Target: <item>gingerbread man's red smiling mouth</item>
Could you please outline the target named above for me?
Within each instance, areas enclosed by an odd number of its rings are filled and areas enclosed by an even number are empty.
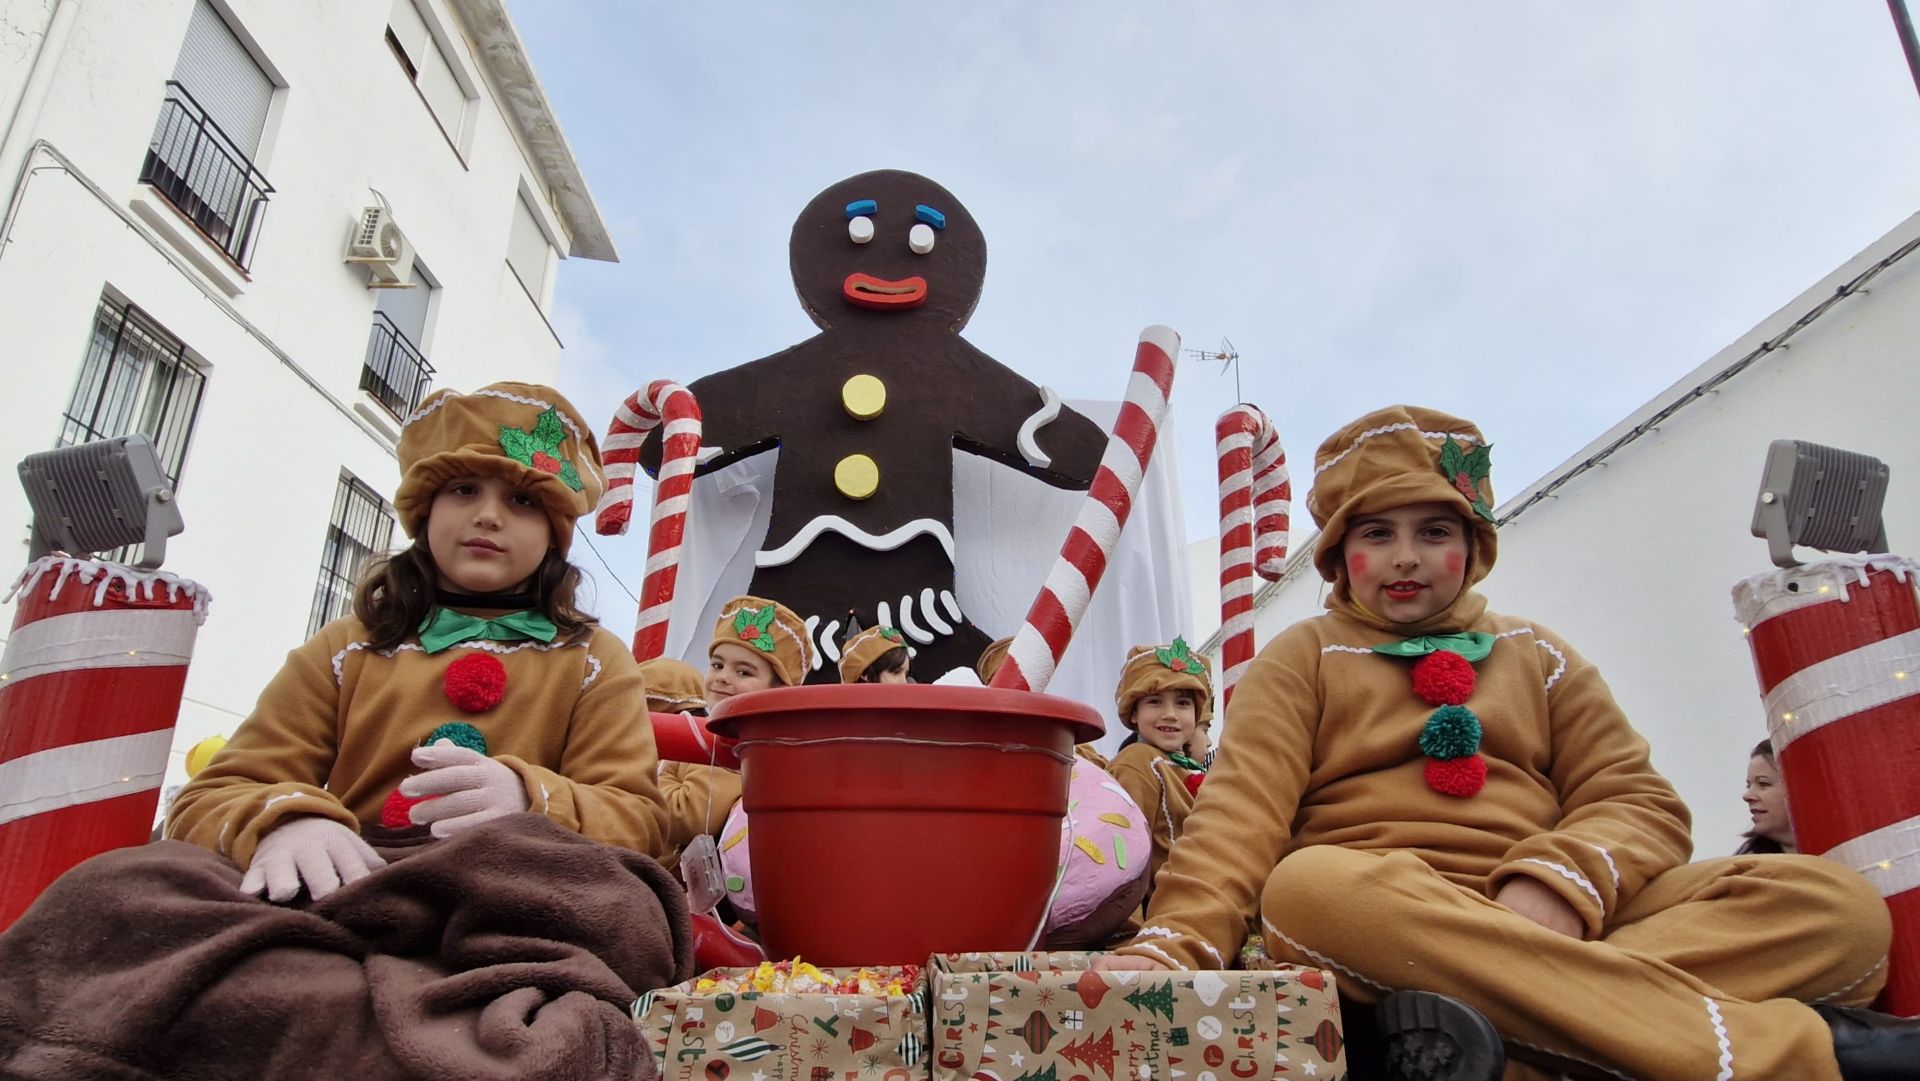
[[[894,310],[918,307],[927,299],[929,290],[925,279],[917,276],[896,280],[883,279],[861,272],[854,272],[843,281],[843,295],[851,304],[877,310]]]

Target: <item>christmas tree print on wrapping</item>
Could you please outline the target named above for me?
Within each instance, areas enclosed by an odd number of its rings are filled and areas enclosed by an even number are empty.
[[[582,482],[572,462],[556,455],[567,434],[555,408],[550,408],[541,414],[531,431],[501,426],[499,440],[502,450],[508,457],[530,468],[557,475],[562,482],[575,491],[582,491]]]
[[[1155,652],[1156,658],[1161,665],[1175,672],[1199,671],[1202,665],[1193,656],[1188,645],[1182,637],[1176,637],[1170,647],[1156,648]]]
[[[1441,450],[1440,471],[1460,494],[1469,501],[1474,511],[1489,522],[1494,522],[1495,518],[1481,485],[1490,475],[1490,445],[1481,444],[1468,451],[1448,435]]]
[[[776,611],[771,605],[762,608],[744,607],[734,614],[734,631],[743,641],[765,653],[773,653],[776,647],[770,629]]]
[[[1110,1078],[1114,1076],[1115,1067],[1114,1032],[1110,1026],[1097,1040],[1090,1035],[1080,1042],[1068,1042],[1058,1053],[1060,1057],[1076,1064],[1091,1074],[1096,1068],[1102,1070]]]
[[[1057,1064],[1049,1063],[1045,1069],[1032,1071],[1020,1074],[1014,1081],[1059,1081]]]
[[[1143,984],[1139,989],[1125,996],[1125,1000],[1139,1010],[1148,1014],[1161,1013],[1169,1023],[1174,1020],[1174,985],[1170,980],[1154,987]]]

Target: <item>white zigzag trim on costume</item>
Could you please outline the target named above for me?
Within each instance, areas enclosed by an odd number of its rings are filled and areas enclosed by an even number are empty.
[[[588,643],[587,639],[577,641],[545,643],[526,641],[509,644],[485,640],[473,640],[462,642],[446,648],[453,649],[475,649],[498,654],[508,654],[529,648],[544,652],[557,649],[578,647],[583,649]],[[338,684],[344,684],[343,666],[346,655],[356,651],[368,651],[389,659],[401,652],[426,652],[418,643],[405,642],[387,650],[374,650],[369,642],[362,641],[350,643],[332,657],[332,667]]]
[[[1224,959],[1218,950],[1205,940],[1197,940],[1202,948],[1223,968],[1226,968]]]
[[[1262,916],[1261,923],[1266,930],[1282,940],[1299,953],[1310,958],[1324,967],[1336,970],[1358,981],[1383,992],[1390,992],[1394,989],[1370,979],[1322,954],[1307,948],[1281,931],[1269,920]]]
[[[1492,636],[1497,640],[1524,634],[1531,634],[1535,633],[1533,628],[1529,626],[1525,627],[1516,628],[1501,632]]]
[[[590,671],[581,685],[581,691],[585,690],[592,685],[601,673],[603,666],[601,661],[596,657],[589,655],[587,659],[590,666]]]
[[[543,803],[542,808],[542,813],[547,813],[550,809],[550,795],[549,790],[545,783],[541,781],[540,786],[540,791]]]
[[[1153,762],[1154,768],[1153,772],[1159,784],[1160,808],[1163,819],[1166,823],[1169,837],[1169,849],[1177,839],[1174,834],[1174,830],[1167,798],[1167,783],[1162,771],[1162,760],[1155,758]]]
[[[1160,948],[1150,943],[1136,943],[1135,948],[1152,951],[1178,970],[1186,967]]]
[[[1578,1063],[1593,1070],[1627,1081],[1636,1081],[1629,1075],[1560,1050],[1556,1050],[1515,1038],[1503,1032],[1501,1036],[1505,1042],[1530,1049],[1552,1058]]]
[[[293,799],[304,798],[317,798],[313,794],[305,792],[288,792],[268,797],[262,804],[261,811],[265,812],[277,803]]]
[[[1136,937],[1156,937],[1165,938],[1170,940],[1185,937],[1183,934],[1158,925],[1147,925],[1136,932]]]
[[[1862,976],[1843,987],[1813,1000],[1814,1003],[1826,1003],[1837,999],[1853,991],[1882,970],[1888,964],[1888,958],[1884,956],[1870,968]]]
[[[1616,863],[1607,848],[1590,842],[1582,842],[1597,850],[1607,865],[1611,875],[1614,889],[1617,894],[1621,883],[1621,878]]]
[[[1417,425],[1408,422],[1394,424],[1365,430],[1358,435],[1350,445],[1325,463],[1316,467],[1315,472],[1316,477],[1342,460],[1356,449],[1361,443],[1378,436],[1406,430],[1417,430]],[[1422,436],[1431,440],[1436,440],[1449,437],[1466,444],[1479,443],[1478,439],[1467,433],[1434,432],[1422,431]]]
[[[1607,911],[1607,906],[1596,889],[1584,875],[1561,864],[1540,858],[1524,858],[1518,862],[1537,864],[1548,868],[1577,885],[1596,902],[1603,914]]]
[[[1550,653],[1557,660],[1557,666],[1553,673],[1546,680],[1544,689],[1550,691],[1565,672],[1567,667],[1567,661],[1565,655],[1552,644],[1544,639],[1540,639],[1535,643],[1541,648]]]
[[[806,637],[796,635],[776,618],[770,622],[769,626],[796,643],[801,655],[802,669],[808,671],[817,667],[815,652],[811,644]],[[719,617],[722,620],[729,619],[741,611],[751,606],[743,603],[723,609]]]
[[[224,822],[217,840],[218,851],[223,855],[229,855],[228,840],[229,831],[231,827],[231,821]]]
[[[1714,1081],[1732,1081],[1734,1074],[1732,1067],[1732,1055],[1729,1036],[1724,1024],[1723,1018],[1717,1004],[1712,999],[1703,996],[1719,1048],[1719,1070]]]
[[[1375,652],[1369,648],[1335,644],[1322,647],[1322,655],[1333,653],[1343,653],[1363,655],[1371,655]]]

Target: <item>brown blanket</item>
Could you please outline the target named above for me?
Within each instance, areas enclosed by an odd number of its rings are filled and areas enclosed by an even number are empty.
[[[276,905],[237,891],[240,873],[230,862],[198,846],[168,841],[110,853],[82,864],[56,882],[0,940],[0,1076],[28,1081],[121,1081],[295,1078],[559,1081],[651,1078],[654,1061],[628,1011],[638,994],[691,977],[693,956],[684,895],[673,879],[648,857],[591,842],[536,815],[517,815],[430,845],[314,904]]]

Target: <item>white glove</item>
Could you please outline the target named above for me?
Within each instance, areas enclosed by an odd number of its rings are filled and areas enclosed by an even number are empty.
[[[356,832],[339,822],[319,816],[304,815],[285,820],[261,837],[239,887],[244,892],[258,894],[264,890],[267,899],[278,904],[293,900],[304,884],[308,895],[315,901],[387,864]]]
[[[436,797],[414,805],[409,812],[414,824],[430,826],[432,835],[443,838],[501,816],[528,811],[530,803],[519,775],[507,766],[491,758],[443,739],[427,746],[416,748],[411,753],[412,762],[426,771],[402,780],[399,791],[408,798]]]

